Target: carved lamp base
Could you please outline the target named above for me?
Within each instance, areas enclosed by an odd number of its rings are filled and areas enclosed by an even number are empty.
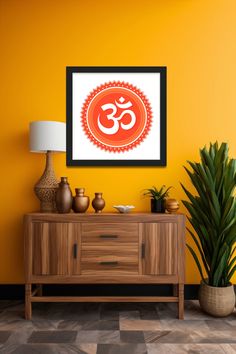
[[[46,158],[46,166],[43,174],[35,186],[34,189],[36,195],[40,201],[40,211],[49,213],[52,212],[56,212],[55,196],[58,188],[58,182],[55,175],[53,167],[52,158],[52,153],[51,151],[47,151]]]

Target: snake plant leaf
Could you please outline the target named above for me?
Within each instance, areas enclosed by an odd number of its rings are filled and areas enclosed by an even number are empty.
[[[201,266],[196,254],[190,245],[186,244],[188,245],[186,245],[189,250],[190,251],[192,255],[195,260],[197,266],[199,270],[202,280],[205,282],[205,278],[203,273],[202,270]]]
[[[230,272],[234,265],[236,260],[236,256],[234,256],[231,260],[228,265],[228,271]]]
[[[185,193],[188,197],[193,205],[194,201],[195,203],[195,197],[186,189],[182,183],[180,183],[182,187],[185,192]]]
[[[222,217],[222,223],[224,224],[228,218],[228,216],[231,221],[233,215],[230,213],[234,213],[235,212],[234,208],[235,210],[235,202],[234,197],[229,197],[226,203]]]
[[[215,248],[214,252],[213,253],[213,257],[216,257],[215,267],[214,268],[212,264],[212,266],[213,272],[216,268],[217,270],[218,265],[220,262],[224,254],[227,255],[227,253],[229,258],[230,252],[228,245],[224,242],[222,245],[222,242],[219,241],[219,248]],[[220,241],[220,238],[219,239]]]
[[[221,231],[222,236],[235,224],[235,219],[233,218],[228,224],[222,231],[222,233]]]
[[[209,153],[212,160],[213,162],[214,160],[216,151],[215,150],[214,144],[210,143]]]
[[[228,283],[230,283],[230,281],[236,270],[236,264],[235,264],[229,273],[227,277]]]
[[[218,219],[222,218],[221,217],[221,207],[219,202],[219,198],[218,200],[217,195],[213,189],[211,192],[210,190],[210,197],[212,202],[212,206],[215,208]]]
[[[215,165],[217,166],[226,162],[228,157],[228,144],[226,143],[222,143],[215,156]]]
[[[187,201],[185,201],[183,200],[182,202],[186,208],[187,208],[189,212],[194,218],[195,219],[200,223],[201,222],[201,218],[198,213],[194,208],[192,204]]]
[[[215,243],[214,247],[212,251],[211,258],[211,263],[210,267],[213,274],[216,268],[217,268],[218,264],[219,263],[223,253],[225,252],[225,249],[221,247],[223,246],[222,242],[223,242],[221,238],[218,238]]]
[[[198,231],[197,233],[201,235],[199,238],[200,241],[202,245],[204,252],[208,265],[211,264],[211,255],[212,255],[214,235],[212,235],[210,229],[206,229],[204,225],[199,225]],[[196,229],[195,230],[196,232]]]
[[[215,167],[212,159],[205,146],[201,151],[200,149],[201,160],[204,161],[204,162],[208,167],[212,177],[216,176],[215,175]]]
[[[204,226],[200,224],[193,218],[189,218],[189,221],[195,231],[201,237],[199,237],[202,241],[203,242],[204,240],[207,246],[207,251],[208,249],[211,254],[212,252],[212,244],[211,239],[207,236],[209,236],[209,232],[207,233],[204,232]]]
[[[211,253],[212,249],[212,234],[211,236],[208,230],[209,228],[204,226],[203,224],[198,223],[195,219],[191,218],[189,218],[189,221],[195,231],[200,236],[199,238],[201,241],[202,246],[203,244],[207,247],[204,247],[205,252],[207,252]],[[207,257],[207,254],[206,255]]]
[[[206,207],[208,207],[208,202],[206,196],[205,190],[204,190],[200,179],[198,175],[194,174],[193,174],[185,167],[184,167],[190,178],[201,199],[205,206]]]
[[[227,189],[225,188],[224,198],[223,202],[224,200],[224,203],[226,203],[229,197],[233,194],[235,187],[236,181],[232,181],[232,182],[227,188]]]
[[[221,199],[222,192],[222,188],[224,184],[224,170],[221,165],[221,167],[217,168],[215,179],[216,181],[217,191],[216,189],[217,196],[221,201],[222,197]]]
[[[192,237],[196,245],[201,256],[202,261],[204,266],[204,268],[207,274],[208,277],[209,275],[209,267],[207,263],[206,259],[199,242],[196,237],[192,232],[192,231],[188,229],[188,230]]]
[[[226,242],[233,247],[233,246],[236,241],[235,242],[236,229],[236,225],[233,225],[231,229],[228,232],[226,236],[224,236],[225,240],[225,242]]]
[[[215,190],[215,184],[213,180],[211,179],[213,178],[208,178],[207,174],[203,166],[199,163],[198,166],[199,174],[201,178],[203,185],[205,185],[205,189],[207,192],[211,190]]]
[[[214,273],[213,278],[213,286],[217,286],[215,287],[221,286],[221,283],[219,283],[223,280],[221,280],[222,274],[224,270],[226,265],[227,265],[227,248],[225,245],[225,251],[222,256],[220,261]]]
[[[232,183],[231,182],[235,179],[236,167],[236,161],[233,159],[231,159],[228,164],[225,172],[225,180],[226,186],[230,186],[228,185]]]
[[[214,190],[216,186],[215,177],[216,176],[212,176],[211,172],[208,166],[206,165],[203,167],[202,167],[208,180],[209,182],[210,180],[211,185],[214,186]]]
[[[205,255],[208,264],[212,263],[211,262],[211,257],[213,246],[212,246],[214,238],[214,234],[213,236],[208,228],[207,230],[204,225],[199,225],[198,232],[201,236],[199,239],[202,245]],[[195,230],[196,232],[196,229]]]
[[[231,259],[233,255],[236,250],[236,245],[232,250],[230,255],[230,259]]]
[[[211,201],[209,197],[209,206],[211,214],[212,221],[215,227],[218,228],[220,227],[220,215],[219,217],[220,211],[217,212],[215,206]]]
[[[186,207],[188,209],[195,208],[195,210],[198,210],[198,218],[200,221],[201,217],[204,221],[205,219],[205,224],[207,221],[207,217],[203,211],[202,212],[202,208],[199,202],[198,203],[198,199],[194,198],[192,200],[191,198],[192,204],[187,201],[183,201],[183,203]],[[190,200],[191,196],[189,195],[188,195]]]
[[[215,151],[217,152],[219,148],[218,142],[217,140],[214,144]]]

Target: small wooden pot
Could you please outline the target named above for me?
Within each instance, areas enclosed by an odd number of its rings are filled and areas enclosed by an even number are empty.
[[[168,198],[170,199],[166,199],[165,206],[166,210],[170,213],[176,213],[178,211],[179,207],[179,202],[175,199]]]
[[[76,195],[73,198],[72,208],[75,213],[84,213],[88,209],[90,200],[89,197],[84,195],[85,189],[83,188],[75,188]]]
[[[234,288],[232,284],[226,287],[213,287],[208,285],[201,281],[199,293],[199,302],[201,307],[206,313],[211,315],[215,317],[224,317],[229,315],[233,312],[235,305],[235,297]]]
[[[95,197],[92,201],[92,206],[94,209],[96,214],[97,213],[101,213],[103,209],[105,206],[105,201],[102,197],[102,193],[101,192],[97,192],[96,194],[95,192]]]

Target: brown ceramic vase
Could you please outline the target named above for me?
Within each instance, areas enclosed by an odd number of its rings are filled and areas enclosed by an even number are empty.
[[[105,206],[105,201],[102,197],[102,193],[98,192],[96,194],[95,192],[95,197],[92,202],[92,205],[95,211],[95,213],[101,213],[103,209]]]
[[[76,194],[74,198],[73,196],[73,201],[72,208],[75,213],[84,213],[88,209],[90,200],[89,197],[84,195],[85,189],[83,188],[76,188],[75,190]]]
[[[67,180],[67,177],[61,177],[61,182],[59,183],[59,187],[56,193],[56,203],[57,211],[60,213],[69,213],[71,209],[73,199],[71,190],[69,184]]]

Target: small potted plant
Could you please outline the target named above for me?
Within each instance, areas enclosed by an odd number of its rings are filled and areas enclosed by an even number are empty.
[[[154,185],[153,187],[149,189],[145,189],[144,196],[147,196],[151,198],[151,212],[154,213],[164,213],[165,211],[165,198],[168,197],[168,191],[169,191],[171,187],[166,188],[166,186],[164,185],[159,189],[157,189]]]

